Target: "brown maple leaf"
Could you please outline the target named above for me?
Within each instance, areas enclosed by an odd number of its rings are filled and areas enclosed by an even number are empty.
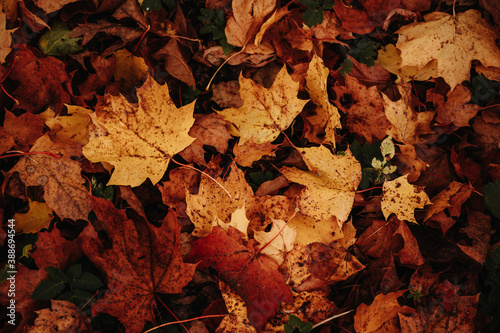
[[[181,293],[183,287],[191,280],[196,265],[183,263],[180,251],[180,227],[177,223],[174,212],[169,212],[160,228],[153,227],[142,220],[136,221],[128,219],[125,210],[119,210],[113,206],[111,202],[101,198],[91,197],[92,207],[98,219],[105,221],[109,239],[113,245],[111,249],[105,249],[92,225],[87,226],[82,233],[82,248],[87,256],[106,276],[108,289],[103,298],[92,305],[92,314],[107,313],[118,318],[120,322],[124,324],[127,332],[140,332],[147,321],[154,322],[154,314],[155,296],[162,293],[166,294]]]

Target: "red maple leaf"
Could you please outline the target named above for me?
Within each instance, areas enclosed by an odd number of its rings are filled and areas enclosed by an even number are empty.
[[[278,270],[278,265],[271,259],[265,256],[256,256],[252,247],[243,245],[238,241],[239,231],[230,227],[228,233],[218,226],[213,228],[211,234],[194,242],[188,260],[193,261],[201,261],[199,268],[210,266],[219,272],[221,278],[229,284],[244,300],[247,306],[249,319],[252,325],[258,330],[262,328],[269,318],[275,315],[277,309],[281,302],[288,302],[292,300],[292,295],[284,280],[282,275]]]

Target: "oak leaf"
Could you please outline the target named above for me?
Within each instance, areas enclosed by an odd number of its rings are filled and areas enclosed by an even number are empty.
[[[173,155],[181,151],[195,140],[187,134],[194,122],[193,114],[194,108],[194,102],[178,109],[170,97],[167,85],[162,86],[155,82],[152,77],[148,77],[143,86],[137,89],[138,105],[129,103],[123,95],[117,96],[105,95],[102,102],[97,106],[96,115],[93,119],[97,126],[102,126],[108,131],[107,135],[99,135],[95,130],[87,145],[83,147],[83,152],[86,158],[93,162],[108,162],[116,167],[107,185],[125,185],[138,186],[149,177],[154,185],[161,179]]]
[[[423,208],[424,206],[432,203],[429,199],[423,188],[408,183],[408,174],[391,181],[384,182],[383,187],[383,197],[381,203],[381,208],[386,220],[393,212],[401,220],[406,220],[413,223],[417,223],[417,222],[414,216],[414,208]]]
[[[70,158],[73,156],[80,156],[79,146],[68,142],[53,142],[46,133],[45,135],[38,139],[30,151],[37,152],[49,152],[55,155],[63,155],[59,158],[43,154],[29,155],[22,158],[13,168],[10,172],[18,172],[21,179],[27,186],[42,186],[44,191],[44,199],[48,206],[62,219],[67,218],[75,220],[80,219],[86,220],[91,209],[88,199],[88,189],[83,185],[84,180],[81,176],[81,167],[79,163]]]
[[[239,108],[231,108],[218,112],[235,125],[238,129],[240,137],[240,145],[251,139],[258,144],[269,142],[275,140],[280,133],[288,128],[297,115],[301,112],[308,100],[301,100],[296,97],[298,92],[299,83],[293,81],[284,66],[279,72],[271,88],[267,89],[259,85],[252,80],[245,78],[240,73],[240,90],[244,104]]]
[[[297,203],[298,207],[303,214],[311,216],[318,220],[324,220],[335,216],[340,225],[347,220],[351,210],[354,199],[355,192],[361,179],[361,167],[350,151],[346,151],[345,156],[337,155],[333,155],[328,148],[321,146],[320,147],[300,148],[300,150],[306,163],[311,171],[305,171],[295,168],[284,167],[279,170],[288,180],[306,186],[297,199]]]
[[[169,212],[160,227],[154,227],[142,219],[137,221],[129,220],[124,210],[117,210],[110,201],[101,198],[91,197],[92,208],[99,220],[105,221],[105,226],[112,248],[105,248],[93,226],[88,225],[82,233],[82,248],[87,257],[106,275],[108,289],[102,298],[92,305],[92,314],[107,313],[118,318],[121,323],[125,325],[126,332],[140,332],[147,321],[154,322],[154,313],[155,295],[162,293],[167,294],[181,293],[183,288],[191,279],[195,270],[195,265],[182,262],[180,246],[180,226],[177,222],[173,212]]]
[[[242,234],[233,228],[229,228],[229,234],[218,226],[213,228],[212,233],[205,237],[194,242],[188,259],[195,262],[200,261],[201,268],[210,266],[219,272],[221,278],[231,286],[243,299],[247,305],[249,321],[259,331],[269,318],[274,315],[281,302],[288,302],[292,300],[292,295],[284,280],[282,275],[278,270],[278,265],[271,259],[266,256],[254,256],[254,250],[250,247],[246,247],[240,243]]]
[[[397,31],[399,37],[396,46],[401,52],[401,66],[415,66],[420,69],[424,67],[434,59],[437,59],[437,71],[436,75],[441,77],[450,85],[451,91],[464,80],[470,80],[470,69],[472,60],[479,60],[484,66],[500,68],[500,50],[495,43],[497,36],[495,32],[482,17],[479,11],[472,9],[454,16],[441,12],[434,12],[424,16],[425,22],[411,24],[404,26]]]

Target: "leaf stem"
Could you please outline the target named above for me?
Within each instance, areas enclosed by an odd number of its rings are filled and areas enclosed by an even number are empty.
[[[148,333],[153,331],[159,328],[175,324],[179,324],[196,320],[208,318],[214,318],[223,317],[227,315],[225,314],[222,314],[218,315],[207,315],[194,318],[191,319],[181,320],[176,321],[162,324],[154,327],[142,333]]]

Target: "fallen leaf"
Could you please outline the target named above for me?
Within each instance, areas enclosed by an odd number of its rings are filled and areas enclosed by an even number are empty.
[[[418,136],[421,134],[426,134],[431,132],[430,127],[430,123],[434,116],[434,112],[429,111],[416,113],[411,106],[411,86],[407,84],[405,85],[398,85],[398,90],[402,97],[396,102],[391,101],[385,94],[382,94],[384,102],[384,108],[386,117],[392,125],[386,132],[398,141],[407,144],[412,144],[418,141]]]
[[[62,61],[52,57],[37,57],[35,53],[25,44],[19,44],[15,55],[18,59],[8,78],[21,82],[19,86],[15,91],[14,96],[21,103],[15,107],[34,113],[47,106],[51,106],[57,114],[63,109],[63,103],[70,104],[70,93],[69,95],[70,84],[68,76],[65,70],[65,65]],[[37,72],[37,76],[32,74]]]
[[[469,126],[469,121],[477,114],[480,109],[479,105],[469,103],[471,99],[471,91],[462,85],[457,85],[453,91],[448,94],[447,100],[445,103],[443,95],[436,95],[437,99],[434,99],[437,114],[436,121],[441,124],[447,124],[452,123],[457,127],[462,127]]]
[[[303,214],[311,216],[318,220],[324,220],[335,216],[340,226],[346,221],[351,210],[354,199],[355,192],[361,179],[361,167],[350,151],[346,151],[345,156],[338,155],[334,155],[324,146],[299,149],[302,154],[311,171],[305,171],[295,168],[284,167],[279,170],[288,180],[306,186],[297,199],[297,203],[298,207]]]
[[[129,185],[133,187],[138,186],[149,178],[154,185],[162,178],[172,156],[181,151],[195,140],[187,134],[194,121],[193,115],[194,107],[194,102],[181,108],[177,108],[170,97],[167,85],[162,86],[155,82],[152,77],[148,77],[145,83],[137,91],[139,101],[138,105],[130,104],[122,95],[118,96],[105,95],[102,102],[97,106],[96,115],[94,122],[106,129],[109,134],[101,136],[94,131],[87,145],[83,147],[83,152],[86,158],[93,162],[108,162],[116,167],[107,185]]]
[[[191,279],[195,269],[195,265],[183,263],[180,253],[180,228],[173,213],[169,212],[159,228],[153,226],[142,220],[136,221],[128,219],[125,211],[116,209],[110,201],[101,198],[91,197],[92,208],[99,220],[105,221],[109,240],[113,244],[113,248],[106,248],[91,225],[87,225],[82,234],[82,248],[88,258],[105,274],[107,281],[107,290],[103,297],[92,305],[92,312],[94,316],[100,313],[106,313],[116,317],[125,327],[127,332],[140,332],[147,321],[154,323],[155,295],[162,293],[167,294],[181,293],[183,288]]]
[[[366,11],[355,8],[351,6],[347,6],[341,3],[332,7],[342,23],[342,27],[348,31],[358,34],[362,35],[370,33],[374,29],[376,25],[375,24],[368,15]]]
[[[39,116],[44,119],[45,123],[51,130],[50,135],[52,139],[63,141],[72,141],[83,146],[88,143],[89,138],[88,137],[91,110],[81,107],[73,105],[67,105],[67,115],[63,116],[60,115],[56,116],[53,110],[49,108],[41,114]]]
[[[425,260],[422,254],[419,249],[417,241],[411,231],[407,225],[404,221],[400,221],[398,229],[394,233],[394,235],[399,235],[399,236],[404,244],[398,247],[400,250],[394,254],[399,260],[402,265],[414,268],[418,267],[424,264]],[[395,244],[394,240],[392,243]]]
[[[130,52],[125,49],[122,49],[115,52],[114,55],[116,63],[115,68],[114,76],[115,82],[119,83],[126,91],[131,91],[141,84],[144,80],[148,78],[149,69],[144,60],[144,58],[134,56]]]
[[[373,332],[400,332],[399,319],[399,314],[412,315],[415,311],[415,309],[405,306],[399,305],[397,298],[402,296],[405,292],[405,290],[389,293],[385,295],[381,294],[377,295],[374,300],[370,305],[362,304],[358,306],[354,318],[354,328],[357,333],[366,332],[366,333]]]
[[[204,175],[202,176],[198,194],[193,195],[186,191],[186,199],[187,207],[186,212],[196,229],[191,233],[197,237],[203,237],[211,233],[212,228],[214,221],[218,218],[225,223],[229,223],[231,219],[231,215],[236,209],[241,208],[246,202],[246,207],[249,207],[249,202],[253,195],[253,191],[246,181],[241,170],[234,166],[234,167],[226,180],[216,179],[218,183]]]
[[[334,43],[341,43],[337,38],[337,37],[341,40],[347,40],[354,39],[353,34],[342,27],[342,23],[336,14],[332,11],[324,11],[323,13],[324,17],[322,23],[314,25],[311,29],[313,36],[317,39],[323,42]]]
[[[250,1],[240,0],[236,0],[232,2],[232,8],[233,12],[231,17],[227,21],[225,29],[225,33],[228,43],[235,46],[242,47],[249,43],[254,36],[258,33],[258,30],[266,18],[274,9],[276,5],[276,0],[270,0],[260,1],[254,0]]]
[[[407,178],[409,177],[406,175],[391,181],[386,181],[383,185],[383,196],[381,204],[382,211],[386,220],[393,212],[401,220],[405,220],[416,224],[417,222],[414,216],[414,208],[424,208],[425,205],[432,204],[422,187],[409,184]]]
[[[7,15],[4,11],[0,12],[0,41],[1,39],[0,47],[0,64],[4,63],[6,58],[11,51],[12,50],[10,46],[12,41],[11,33],[15,31],[17,29],[6,29],[6,25]],[[3,8],[3,3],[2,6]]]
[[[419,69],[425,67],[432,59],[437,59],[437,71],[436,76],[442,77],[450,86],[451,91],[462,82],[470,79],[470,68],[472,60],[479,60],[484,66],[500,68],[500,49],[495,45],[496,33],[481,16],[479,11],[471,9],[455,16],[441,12],[434,12],[424,16],[425,22],[411,24],[404,26],[397,31],[399,38],[396,46],[401,51],[402,66],[415,66]]]
[[[231,221],[228,223],[223,222],[218,218],[215,219],[213,226],[218,226],[222,228],[227,232],[228,232],[229,227],[233,227],[235,229],[239,231],[244,235],[243,239],[248,239],[248,235],[247,230],[250,222],[246,215],[245,203],[241,208],[236,209],[231,215]]]
[[[489,247],[491,227],[490,220],[491,222],[491,217],[480,212],[467,210],[468,222],[468,226],[459,230],[465,234],[472,240],[472,245],[470,246],[458,244],[461,250],[471,258],[480,264],[484,265],[490,246]]]
[[[271,259],[265,256],[254,257],[253,249],[243,246],[238,240],[238,231],[230,227],[229,234],[219,227],[214,227],[211,234],[194,242],[188,261],[201,261],[200,266],[205,267],[210,266],[219,272],[221,278],[231,286],[243,299],[247,305],[249,321],[259,331],[270,317],[274,316],[281,302],[291,302],[292,296],[289,289],[286,285],[276,263]]]
[[[292,122],[308,101],[297,99],[297,95],[299,83],[293,81],[284,66],[280,71],[270,89],[267,89],[259,85],[252,80],[245,78],[240,73],[240,90],[245,92],[242,97],[244,104],[239,108],[230,108],[218,112],[226,119],[234,124],[238,128],[240,137],[240,145],[251,139],[258,144],[269,142],[277,138],[280,133],[289,127]]]
[[[47,308],[41,310],[35,311],[38,316],[35,320],[34,325],[32,326],[25,327],[26,332],[55,332],[57,331],[89,333],[93,331],[90,319],[87,314],[79,310],[79,308],[74,304],[70,302],[62,300],[51,300],[51,309]]]
[[[5,125],[4,127],[7,132],[11,134],[15,141],[16,145],[15,145],[18,150],[27,151],[43,135],[44,125],[40,115],[36,115],[28,112],[16,117],[13,113],[6,111],[5,114]]]
[[[472,192],[472,187],[468,184],[464,184],[457,182],[452,182],[448,187],[432,198],[432,204],[426,208],[424,220],[427,224],[432,221],[438,224],[442,228],[443,235],[456,223],[457,219],[461,214],[461,209],[462,205],[470,196]]]
[[[47,14],[52,13],[59,10],[66,5],[75,2],[79,0],[57,0],[53,1],[41,0],[34,0],[35,5],[40,8]]]
[[[271,228],[268,232],[264,231],[254,231],[254,239],[259,242],[261,246],[258,246],[260,253],[267,255],[274,259],[280,266],[283,263],[287,252],[292,251],[297,235],[297,231],[293,228],[286,224],[286,222],[282,220],[273,220]]]
[[[324,141],[328,144],[332,144],[335,148],[335,130],[341,128],[340,115],[337,108],[331,104],[328,97],[327,82],[329,74],[329,70],[323,63],[320,57],[315,54],[309,65],[309,67],[305,78],[306,82],[306,87],[311,99],[311,101],[317,105],[316,112],[324,121],[323,125],[325,133]]]
[[[360,83],[353,77],[347,75],[345,81],[345,86],[340,86],[337,81],[333,88],[336,94],[336,99],[335,103],[340,110],[346,114],[346,128],[351,132],[360,137],[364,138],[369,143],[379,140],[383,140],[387,136],[386,131],[391,125],[387,119],[383,111],[384,107],[383,100],[378,90],[375,86],[368,88]]]
[[[395,82],[399,83],[400,81],[409,82],[413,80],[420,81],[424,81],[437,76],[437,59],[432,60],[424,66],[420,68],[416,66],[402,66],[402,59],[400,54],[395,45],[391,44],[387,44],[378,51],[378,56],[375,62],[380,65],[390,72],[398,76],[398,80]]]
[[[275,152],[279,145],[274,145],[269,142],[258,144],[254,143],[253,138],[243,144],[236,144],[233,148],[233,152],[235,156],[235,162],[242,166],[247,167],[251,167],[254,162],[260,160],[264,156],[275,156]]]
[[[44,228],[48,229],[51,222],[53,218],[52,209],[48,207],[46,203],[29,200],[29,211],[24,214],[16,213],[13,217],[16,221],[15,227],[16,233],[36,233],[40,231]]]
[[[396,160],[399,162],[397,167],[401,170],[400,173],[408,175],[408,181],[413,183],[417,181],[423,171],[426,170],[429,165],[421,159],[419,158],[413,145],[404,144],[397,145],[401,151],[401,154],[396,154]]]
[[[253,333],[258,332],[251,324],[248,318],[248,314],[247,307],[242,297],[237,294],[231,287],[230,285],[219,279],[219,288],[228,313],[221,321],[215,332],[218,333],[230,332]]]
[[[195,121],[188,134],[195,139],[190,145],[183,150],[180,154],[187,162],[193,162],[202,165],[206,165],[205,156],[205,151],[204,146],[206,145],[214,147],[220,154],[225,154],[228,148],[228,142],[232,137],[229,133],[227,128],[230,126],[230,123],[224,120],[222,116],[217,114],[212,113],[207,115],[194,115]]]
[[[170,39],[165,45],[151,56],[155,59],[160,60],[164,63],[165,69],[168,73],[179,80],[196,89],[196,82],[192,72],[191,68],[188,64],[189,59],[187,55],[190,54],[174,39]]]
[[[91,209],[88,199],[88,189],[83,185],[84,180],[81,176],[81,168],[79,163],[70,157],[80,155],[79,146],[72,145],[68,142],[53,142],[46,133],[45,135],[38,139],[30,151],[35,152],[49,152],[55,155],[63,155],[58,158],[43,154],[29,155],[22,157],[20,161],[12,168],[10,172],[18,172],[21,179],[28,186],[42,186],[44,191],[44,199],[48,206],[53,209],[57,216],[62,219],[67,218],[75,220],[80,219],[86,220]]]

